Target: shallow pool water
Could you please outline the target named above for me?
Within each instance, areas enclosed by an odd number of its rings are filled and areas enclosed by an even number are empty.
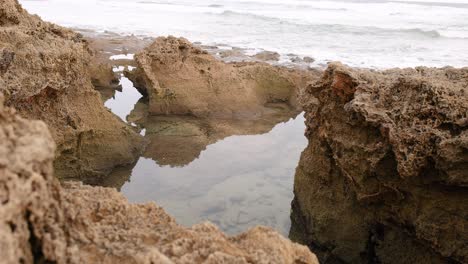
[[[113,113],[119,117],[124,121],[126,121],[126,118],[134,108],[135,105],[142,96],[133,86],[132,82],[128,79],[124,77],[121,77],[120,85],[122,87],[121,91],[115,91],[115,94],[110,99],[105,102],[105,106],[110,109]]]
[[[305,127],[303,115],[296,112],[282,112],[262,120],[249,121],[217,120],[198,119],[193,117],[161,116],[149,117],[145,115],[146,107],[144,100],[140,99],[132,85],[127,79],[122,78],[122,92],[117,91],[113,97],[105,102],[105,105],[124,120],[138,127],[143,131],[148,143],[146,150],[136,164],[116,169],[101,185],[117,187],[131,202],[145,202],[154,201],[175,217],[179,223],[188,226],[207,220],[216,224],[227,233],[234,234],[256,225],[271,226],[287,236],[290,226],[290,204],[293,197],[293,181],[296,167],[302,150],[306,147],[307,141],[303,135]]]

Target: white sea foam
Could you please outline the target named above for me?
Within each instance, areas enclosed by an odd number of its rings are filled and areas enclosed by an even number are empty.
[[[113,72],[122,72],[126,69],[125,68],[124,66],[119,66],[117,67],[113,67]]]
[[[116,55],[110,56],[110,60],[133,60],[134,56],[134,54],[120,54]]]
[[[181,36],[210,45],[216,43],[222,43],[235,47],[276,51],[282,54],[292,53],[302,56],[313,56],[316,60],[316,64],[324,64],[329,61],[338,60],[356,66],[384,68],[422,65],[433,66],[468,66],[468,0],[367,0],[363,1],[349,0],[199,0],[48,0],[40,1],[20,0],[26,9],[41,16],[45,19],[66,26],[103,31],[107,30],[120,33],[152,36],[169,35]]]

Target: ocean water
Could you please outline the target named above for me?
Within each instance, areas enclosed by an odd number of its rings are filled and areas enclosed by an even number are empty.
[[[324,66],[327,62],[337,60],[353,66],[379,68],[418,66],[468,66],[468,0],[289,0],[78,0],[19,0],[27,10],[55,23],[70,27],[148,36],[172,35],[185,37],[192,41],[197,41],[207,45],[220,44],[247,49],[276,51],[283,55],[292,53],[302,56],[311,56],[317,60],[310,66]]]

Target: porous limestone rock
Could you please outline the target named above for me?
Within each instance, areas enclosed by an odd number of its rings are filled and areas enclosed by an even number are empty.
[[[38,121],[31,121],[21,118],[12,109],[3,107],[3,96],[0,96],[0,241],[1,263],[9,264],[26,263],[152,263],[318,263],[316,258],[307,247],[293,243],[267,227],[257,227],[237,236],[227,237],[212,224],[204,223],[187,228],[181,226],[160,207],[153,203],[143,204],[129,204],[127,200],[114,189],[109,188],[85,186],[80,183],[65,183],[63,189],[53,174],[52,162],[54,157],[55,145],[45,123]]]
[[[308,86],[302,97],[306,114],[308,146],[301,156],[295,179],[291,237],[306,243],[320,255],[324,263],[396,263],[429,263],[468,262],[468,137],[468,68],[456,69],[449,67],[439,69],[420,67],[413,69],[393,69],[380,72],[368,70],[351,69],[338,63],[329,64],[321,80]]]
[[[55,145],[46,125],[40,121],[30,121],[20,118],[13,109],[4,107],[4,98],[0,93],[0,249],[1,263],[32,263],[36,261],[40,261],[45,257],[65,263],[65,255],[67,238],[64,229],[64,221],[60,203],[61,196],[60,187],[53,175],[52,163],[54,158]]]
[[[198,117],[231,118],[254,119],[271,113],[277,104],[285,105],[292,109],[300,109],[297,100],[297,92],[309,82],[319,76],[317,71],[306,71],[272,66],[268,64],[259,62],[228,63],[222,62],[198,47],[193,46],[190,42],[183,38],[167,37],[159,37],[151,45],[135,56],[137,67],[133,72],[127,72],[127,76],[131,79],[142,94],[149,96],[149,114],[158,114],[192,115]]]
[[[7,105],[15,107],[23,117],[43,120],[47,124],[57,145],[55,165],[56,175],[61,178],[98,178],[108,174],[113,167],[134,162],[143,147],[143,139],[117,117],[105,109],[98,93],[93,89],[91,72],[92,67],[91,52],[81,35],[64,28],[43,21],[37,16],[30,15],[18,4],[17,0],[2,0],[0,4],[0,93],[5,95]]]
[[[207,222],[196,225],[190,228],[185,228],[177,224],[174,219],[161,208],[153,203],[138,205],[129,204],[125,198],[113,189],[100,187],[92,187],[74,183],[66,186],[63,202],[70,235],[78,249],[80,263],[87,263],[91,260],[96,263],[232,263],[318,263],[315,257],[307,247],[293,243],[269,228],[263,227],[256,227],[238,236],[228,237],[212,224]]]

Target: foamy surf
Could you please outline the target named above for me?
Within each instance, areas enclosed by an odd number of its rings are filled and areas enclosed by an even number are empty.
[[[173,35],[185,37],[194,42],[200,42],[205,45],[213,45],[219,43],[247,50],[267,50],[277,52],[284,58],[291,53],[301,56],[311,56],[316,60],[310,66],[319,66],[331,61],[338,60],[353,66],[378,68],[401,67],[410,67],[420,65],[441,67],[447,65],[459,67],[468,65],[468,21],[468,0],[432,1],[415,0],[411,1],[385,0],[354,1],[348,0],[304,1],[254,0],[178,0],[172,1],[162,0],[46,0],[40,1],[20,0],[28,11],[39,14],[45,19],[65,26],[88,29],[99,32],[110,31],[122,34],[131,34],[147,36]]]

